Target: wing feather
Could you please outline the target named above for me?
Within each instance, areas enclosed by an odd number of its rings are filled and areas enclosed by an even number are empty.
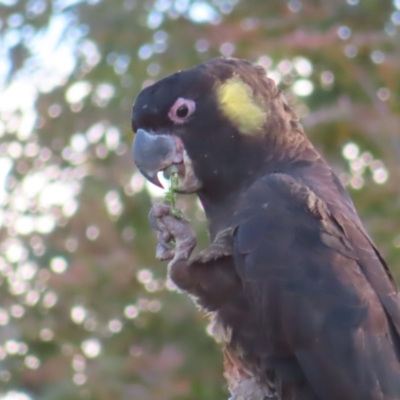
[[[383,262],[369,238],[359,226],[356,218],[331,212],[328,205],[307,188],[286,175],[274,174],[261,179],[247,192],[237,216],[235,239],[235,266],[258,318],[262,321],[263,334],[268,340],[267,358],[272,357],[295,357],[306,379],[321,400],[356,400],[400,399],[400,369],[399,356],[400,308],[397,290],[387,267]],[[283,387],[286,378],[282,374]]]

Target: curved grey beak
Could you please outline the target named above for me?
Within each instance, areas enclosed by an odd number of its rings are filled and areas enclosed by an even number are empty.
[[[135,136],[133,144],[133,154],[135,163],[139,170],[150,182],[162,188],[163,187],[158,178],[157,173],[169,167],[176,161],[177,151],[176,142],[172,136],[152,133],[139,128]]]

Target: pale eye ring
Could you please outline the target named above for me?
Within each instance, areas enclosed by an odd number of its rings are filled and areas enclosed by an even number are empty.
[[[196,108],[196,105],[194,101],[190,99],[178,98],[173,105],[170,110],[168,114],[169,118],[176,124],[182,124],[187,121],[189,117],[193,114]]]

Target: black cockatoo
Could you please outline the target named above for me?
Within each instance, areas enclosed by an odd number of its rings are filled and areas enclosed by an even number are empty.
[[[213,334],[223,348],[225,373],[232,399],[261,400],[272,398],[286,400],[400,400],[400,306],[398,290],[388,267],[364,229],[350,198],[337,177],[308,140],[296,116],[273,81],[266,76],[264,69],[247,61],[230,58],[218,58],[186,70],[176,73],[144,89],[138,96],[133,107],[132,124],[135,135],[133,151],[136,164],[145,177],[158,185],[157,172],[176,170],[179,178],[177,192],[196,193],[205,211],[211,244],[196,256],[191,256],[196,240],[188,222],[174,215],[166,204],[155,204],[149,217],[159,233],[158,258],[170,261],[168,267],[170,277],[180,289],[189,293],[210,316]],[[173,238],[176,245],[172,249],[169,243]]]

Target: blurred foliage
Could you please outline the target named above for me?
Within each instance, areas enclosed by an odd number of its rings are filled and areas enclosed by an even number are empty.
[[[351,193],[366,226],[400,279],[400,131],[400,0],[292,0],[288,1],[190,0],[0,0],[0,311],[0,385],[7,399],[75,400],[80,399],[162,400],[226,399],[220,351],[206,333],[206,322],[187,297],[176,293],[166,278],[166,265],[154,260],[155,238],[146,219],[152,196],[161,196],[134,169],[131,154],[130,110],[135,97],[142,87],[166,75],[221,54],[247,58],[264,66],[280,85],[302,119],[308,135],[329,160]],[[202,246],[207,241],[202,213],[195,198],[178,199],[199,231]]]

